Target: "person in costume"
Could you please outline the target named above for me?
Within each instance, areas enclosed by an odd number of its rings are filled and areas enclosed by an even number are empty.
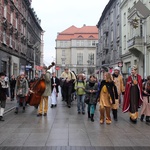
[[[128,77],[125,89],[124,98],[123,107],[123,111],[124,113],[129,112],[130,114],[130,121],[133,121],[131,122],[135,123],[137,122],[138,114],[138,108],[141,106],[143,98],[142,100],[142,79],[140,75],[138,74],[137,73],[137,67],[135,64],[131,69],[131,75]]]
[[[112,112],[114,120],[117,121],[118,119],[117,114],[117,110],[119,106],[119,102],[121,105],[121,94],[124,94],[125,89],[124,84],[123,78],[120,72],[120,68],[119,67],[115,67],[114,70],[113,75],[112,73],[112,78],[117,88],[118,95],[118,99],[116,99],[115,104],[112,105]]]
[[[0,74],[0,121],[4,121],[4,117],[3,116],[6,104],[7,92],[7,88],[8,86],[6,81],[5,80],[5,75],[2,71]]]
[[[60,85],[60,81],[59,80],[56,76],[56,74],[54,71],[52,74],[51,83],[51,87],[52,91],[51,96],[51,108],[56,107],[57,107],[57,99],[59,91],[58,86]]]
[[[105,112],[106,114],[106,124],[111,124],[111,118],[110,113],[112,105],[113,104],[115,104],[115,100],[118,99],[118,94],[117,89],[113,81],[110,73],[106,72],[105,71],[103,79],[101,83],[99,95],[99,103],[100,119],[100,124],[103,124],[105,119]]]
[[[39,105],[37,117],[42,116],[43,113],[43,116],[47,116],[48,106],[48,96],[52,95],[51,94],[51,76],[50,72],[49,72],[47,67],[45,65],[42,70],[42,73],[41,78],[45,79],[46,88],[44,92],[41,97],[41,100]],[[44,108],[43,106],[44,104]]]
[[[142,122],[145,116],[147,117],[145,119],[147,123],[150,123],[150,76],[147,76],[147,81],[143,83],[143,102],[141,112],[141,117],[140,119]]]
[[[95,110],[96,106],[95,108],[97,101],[97,97],[98,85],[96,81],[96,77],[93,75],[91,75],[88,82],[87,81],[85,89],[86,95],[89,99],[88,106],[88,118],[91,118],[91,121],[94,122],[94,116]]]
[[[23,108],[22,112],[25,112],[26,101],[26,97],[28,94],[29,87],[28,86],[28,81],[26,80],[24,72],[21,72],[19,77],[17,79],[15,89],[15,95],[17,102],[16,107],[15,114],[18,114],[18,112],[20,104],[24,105],[23,106]]]

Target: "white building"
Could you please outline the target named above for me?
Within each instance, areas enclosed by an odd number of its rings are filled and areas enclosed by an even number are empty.
[[[93,73],[95,73],[96,59],[96,44],[98,41],[98,30],[96,26],[88,26],[84,25],[83,27],[79,28],[72,26],[60,33],[58,33],[56,41],[56,65],[59,69],[60,68],[57,73],[58,77],[64,71],[64,67],[67,66],[73,71],[78,74],[78,73],[83,72],[87,75],[89,75]]]

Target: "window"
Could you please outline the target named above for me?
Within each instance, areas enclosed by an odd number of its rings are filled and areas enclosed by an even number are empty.
[[[63,47],[63,42],[61,40],[60,45],[60,47]]]
[[[91,52],[88,56],[88,64],[90,65],[94,65],[94,54],[92,53]]]
[[[77,65],[82,65],[83,63],[83,53],[77,53]]]
[[[92,41],[92,46],[95,46],[96,44],[96,42],[94,41]]]
[[[23,24],[21,24],[21,33],[23,33]]]
[[[120,28],[119,27],[121,26],[117,25],[117,37],[120,37]]]
[[[10,22],[13,26],[13,12],[11,12],[10,17]]]
[[[82,39],[81,44],[81,46],[84,46],[84,41]]]
[[[76,42],[76,46],[80,46],[80,41],[78,39]]]
[[[111,42],[113,42],[113,29],[111,32]]]
[[[6,61],[2,61],[1,64],[1,71],[6,73],[7,71],[7,62]]]
[[[126,34],[124,37],[124,50],[126,50]]]
[[[124,27],[126,24],[126,13],[124,13],[123,22]]]
[[[15,25],[17,30],[18,28],[18,18],[16,16],[16,24]]]
[[[9,43],[10,47],[12,47],[12,35],[10,35],[9,40],[10,40]]]
[[[62,50],[62,56],[65,56],[65,50]]]
[[[114,13],[113,15],[113,9],[111,12],[111,23],[113,23],[113,17]]]
[[[7,5],[4,5],[4,17],[7,18]]]
[[[6,31],[4,29],[3,34],[3,43],[6,44]]]

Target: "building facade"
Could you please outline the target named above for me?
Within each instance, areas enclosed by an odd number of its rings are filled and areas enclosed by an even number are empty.
[[[140,76],[145,77],[148,75],[150,75],[150,66],[149,68],[150,60],[150,32],[149,28],[150,24],[150,17],[148,16],[144,19],[143,20],[144,16],[142,16],[142,6],[140,10],[139,10],[135,7],[138,0],[133,1],[123,0],[121,2],[120,8],[121,10],[121,20],[122,24],[121,28],[122,50],[123,72],[126,75],[130,74],[132,65],[137,65],[138,67],[138,72],[142,75]],[[148,8],[150,8],[150,4],[148,0],[141,0],[142,4]],[[135,20],[136,22],[138,24],[135,24]]]
[[[99,20],[97,25],[99,33],[99,39],[97,47],[96,56],[96,66],[97,70],[100,70],[101,77],[102,73],[104,70],[109,71],[111,72],[112,68],[119,65],[118,64],[120,61],[121,63],[121,40],[120,33],[121,29],[120,18],[120,0],[110,0],[106,6]]]
[[[43,30],[42,29],[40,25],[40,21],[34,11],[31,7],[31,1],[29,0],[0,0],[0,53],[0,71],[2,71],[6,73],[9,77],[13,74],[16,76],[22,71],[26,72],[27,75],[31,78],[33,75],[34,68],[34,64],[39,65],[40,65],[40,59],[41,51],[40,53],[41,43],[41,34]]]
[[[72,26],[60,33],[58,33],[56,41],[56,67],[57,65],[60,69],[58,71],[58,75],[59,77],[64,70],[64,67],[67,66],[73,71],[78,74],[78,73],[83,72],[88,76],[93,73],[95,73],[96,57],[96,44],[98,41],[98,31],[96,27],[97,26],[89,26],[83,25],[83,27],[79,28]]]

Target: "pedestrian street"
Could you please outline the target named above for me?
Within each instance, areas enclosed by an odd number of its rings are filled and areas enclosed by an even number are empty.
[[[134,149],[149,149],[150,145],[150,126],[144,122],[140,122],[139,118],[137,124],[133,124],[129,121],[129,117],[128,113],[124,114],[119,110],[117,122],[112,121],[112,124],[108,125],[105,124],[101,125],[99,123],[99,109],[97,104],[96,112],[94,117],[95,121],[91,122],[88,118],[86,113],[85,115],[77,113],[76,101],[73,102],[71,108],[68,108],[65,103],[61,99],[59,96],[57,108],[50,108],[50,102],[49,106],[48,116],[36,117],[37,111],[34,107],[28,106],[27,105],[25,113],[22,113],[22,108],[20,108],[18,115],[14,114],[14,110],[10,111],[4,115],[5,121],[0,123],[0,150],[3,149],[39,149],[85,149],[109,149],[117,148]]]

